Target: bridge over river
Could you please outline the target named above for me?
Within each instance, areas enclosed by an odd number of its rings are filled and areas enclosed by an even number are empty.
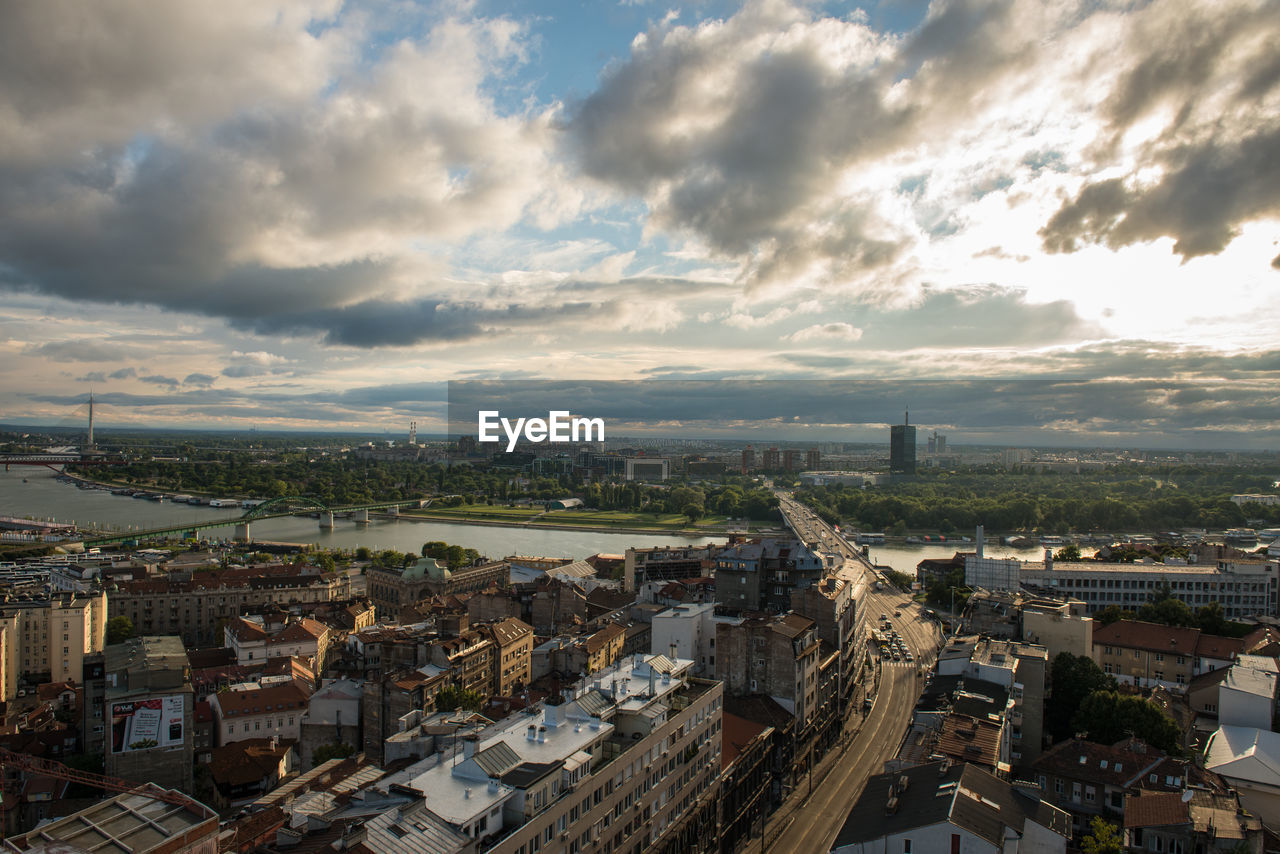
[[[250,525],[253,521],[297,515],[304,512],[318,513],[320,528],[334,528],[336,515],[352,514],[356,524],[368,524],[370,511],[384,511],[395,515],[404,507],[425,507],[433,500],[428,498],[331,507],[318,500],[303,496],[290,496],[270,500],[249,509],[241,516],[141,530],[96,532],[83,537],[81,541],[86,548],[115,543],[135,543],[155,538],[179,535],[185,538],[195,538],[198,531],[221,527],[234,527],[234,539],[243,542],[251,541]]]

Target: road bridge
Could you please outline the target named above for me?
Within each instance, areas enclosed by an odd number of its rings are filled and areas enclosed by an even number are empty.
[[[292,516],[302,513],[318,513],[320,528],[333,529],[335,514],[353,513],[355,524],[368,524],[370,511],[385,511],[396,515],[403,506],[416,508],[428,505],[432,499],[424,498],[331,507],[314,498],[303,496],[291,496],[273,499],[248,509],[240,516],[140,530],[120,532],[104,532],[86,536],[81,541],[86,548],[110,544],[136,542],[175,535],[193,539],[199,531],[222,527],[235,527],[234,540],[251,542],[250,524],[255,521]]]

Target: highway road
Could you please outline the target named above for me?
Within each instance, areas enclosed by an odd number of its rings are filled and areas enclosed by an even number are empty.
[[[869,777],[881,772],[884,761],[894,756],[909,726],[913,708],[942,641],[941,630],[910,597],[880,579],[852,545],[806,508],[780,493],[782,512],[793,532],[808,544],[840,553],[845,559],[844,572],[853,571],[853,563],[869,577],[867,601],[862,604],[872,625],[878,626],[880,614],[888,615],[916,662],[879,661],[877,650],[870,650],[879,674],[871,711],[858,726],[859,710],[853,711],[848,729],[841,748],[828,754],[815,770],[811,795],[808,780],[800,784],[791,799],[773,815],[765,834],[771,851],[810,854],[828,851]],[[874,591],[874,581],[882,581],[883,590]]]

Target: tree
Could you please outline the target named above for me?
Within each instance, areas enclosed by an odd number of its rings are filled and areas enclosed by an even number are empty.
[[[460,708],[478,712],[483,705],[485,699],[484,695],[477,691],[464,689],[454,686],[450,686],[440,690],[436,695],[436,711],[452,711]]]
[[[1058,551],[1054,556],[1054,560],[1070,562],[1079,561],[1082,559],[1079,547],[1076,543],[1070,543]]]
[[[1142,605],[1139,609],[1138,614],[1139,619],[1148,622],[1160,623],[1165,625],[1190,627],[1196,624],[1194,615],[1190,607],[1184,602],[1171,596],[1169,598],[1161,599]]]
[[[1159,708],[1140,696],[1122,695],[1113,690],[1100,690],[1092,693],[1081,703],[1072,721],[1075,729],[1086,733],[1091,741],[1108,744],[1117,742],[1131,735],[1141,739],[1167,753],[1176,754],[1181,753],[1181,734],[1175,722]]]
[[[1134,620],[1138,619],[1137,613],[1130,610],[1124,609],[1117,605],[1110,604],[1094,615],[1094,620],[1096,624],[1104,627],[1121,620]]]
[[[114,644],[121,643],[133,637],[135,629],[133,622],[127,616],[118,616],[109,619],[106,628],[106,644]]]
[[[1046,705],[1046,722],[1055,742],[1071,737],[1074,733],[1072,716],[1085,698],[1097,691],[1112,690],[1116,687],[1115,680],[1103,672],[1099,666],[1088,657],[1064,652],[1054,658],[1051,669],[1052,701]]]
[[[332,759],[342,759],[352,756],[356,751],[354,746],[343,743],[336,742],[322,745],[315,748],[312,755],[312,766],[316,767]]]
[[[1099,816],[1091,818],[1090,827],[1090,833],[1084,836],[1081,841],[1081,850],[1086,854],[1123,854],[1124,849],[1123,838],[1118,827]]]
[[[691,524],[696,522],[702,516],[704,511],[702,506],[694,503],[688,503],[683,508],[682,513],[688,519]]]

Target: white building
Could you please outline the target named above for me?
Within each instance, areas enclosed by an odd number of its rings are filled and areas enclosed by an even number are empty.
[[[1220,725],[1258,728],[1271,730],[1276,700],[1277,677],[1275,673],[1237,665],[1230,668],[1224,681],[1219,685],[1218,718]]]
[[[1239,619],[1258,615],[1277,616],[1277,597],[1280,563],[1274,559],[1244,559],[1218,562],[1214,565],[1137,563],[1065,562],[1022,562],[1019,576],[1022,584],[1054,590],[1058,594],[1083,600],[1092,614],[1110,605],[1135,610],[1168,585],[1172,595],[1194,609],[1213,602],[1221,602],[1227,619]]]
[[[1242,805],[1257,816],[1268,826],[1280,826],[1280,734],[1267,730],[1249,727],[1221,726],[1210,738],[1205,750],[1205,768],[1222,776],[1239,794]]]
[[[642,850],[659,842],[698,810],[715,809],[714,795],[719,784],[722,699],[721,683],[690,679],[693,661],[637,655],[591,677],[557,703],[549,703],[537,714],[518,713],[475,735],[463,738],[460,755],[435,755],[381,781],[379,787],[408,787],[427,796],[421,812],[456,835],[432,848],[442,854],[485,848],[491,854],[544,851]]]
[[[716,671],[716,624],[721,623],[737,625],[743,621],[741,617],[716,616],[714,603],[675,606],[655,615],[652,620],[651,651],[660,654],[671,654],[694,661],[694,675],[713,677]]]

